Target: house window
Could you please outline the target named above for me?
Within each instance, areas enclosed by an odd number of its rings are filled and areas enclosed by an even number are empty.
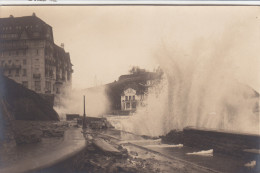
[[[23,55],[26,55],[26,50],[24,50],[23,53]]]
[[[23,69],[23,76],[27,76],[27,70],[25,69]]]
[[[136,106],[136,102],[133,102],[132,104],[132,108],[134,108],[135,110]]]
[[[125,96],[125,100],[127,101],[128,100],[128,96]]]
[[[28,81],[23,81],[22,84],[24,87],[28,88]]]
[[[16,56],[20,55],[19,54],[18,50],[17,52],[16,50]]]
[[[131,96],[129,96],[129,100],[131,100]]]
[[[133,100],[135,100],[135,96],[133,96]]]
[[[36,53],[37,56],[39,54],[39,50],[37,48]]]
[[[35,91],[41,91],[41,85],[40,81],[35,81]]]
[[[26,65],[27,63],[26,59],[23,59],[23,65]]]
[[[130,103],[128,103],[130,102],[126,103],[126,108],[129,109],[130,107]]]
[[[8,60],[8,62],[10,65],[12,61],[10,60]]]
[[[5,61],[3,59],[1,62],[2,67],[4,65]]]

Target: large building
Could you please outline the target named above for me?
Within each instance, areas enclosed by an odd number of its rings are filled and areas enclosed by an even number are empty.
[[[15,17],[11,16],[7,18],[0,18],[0,69],[3,74],[30,89],[41,94],[51,94],[58,95],[62,92],[64,87],[71,86],[72,72],[73,74],[72,66],[69,53],[65,52],[63,43],[60,48],[54,43],[52,27],[39,18],[33,13],[33,16]]]

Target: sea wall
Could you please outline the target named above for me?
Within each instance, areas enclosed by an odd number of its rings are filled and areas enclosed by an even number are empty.
[[[236,133],[217,130],[200,129],[198,128],[186,127],[188,128],[184,128],[183,133],[183,145],[198,148],[206,150],[209,149],[213,149],[215,153],[216,152],[224,153],[232,155],[244,155],[248,154],[243,150],[250,149],[260,149],[260,136],[258,135],[242,133]]]

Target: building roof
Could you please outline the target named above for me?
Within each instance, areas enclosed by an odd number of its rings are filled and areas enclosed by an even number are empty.
[[[34,14],[32,16],[14,17],[11,16],[7,18],[0,18],[0,34],[18,34],[18,38],[17,36],[16,39],[21,39],[21,35],[25,33],[28,37],[30,39],[49,39],[53,42],[53,38],[52,27],[39,18]],[[1,37],[1,40],[10,40],[10,38],[5,38]],[[16,38],[11,38],[12,41]],[[35,36],[34,33],[38,33]],[[47,36],[48,33],[51,36]]]

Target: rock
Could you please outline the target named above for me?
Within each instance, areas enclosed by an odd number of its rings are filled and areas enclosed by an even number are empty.
[[[130,151],[129,153],[134,156],[138,156],[138,153],[134,151]]]
[[[34,129],[30,129],[32,130],[29,130],[21,132],[16,132],[15,134],[15,138],[16,142],[18,145],[23,144],[36,143],[41,141],[41,138],[43,134],[41,130]]]
[[[183,138],[183,131],[173,130],[172,130],[164,136],[160,136],[162,140],[162,143],[173,144],[182,144],[184,139]]]
[[[43,132],[43,137],[63,137],[64,135],[64,131],[62,130],[50,129],[45,130],[41,131]]]

